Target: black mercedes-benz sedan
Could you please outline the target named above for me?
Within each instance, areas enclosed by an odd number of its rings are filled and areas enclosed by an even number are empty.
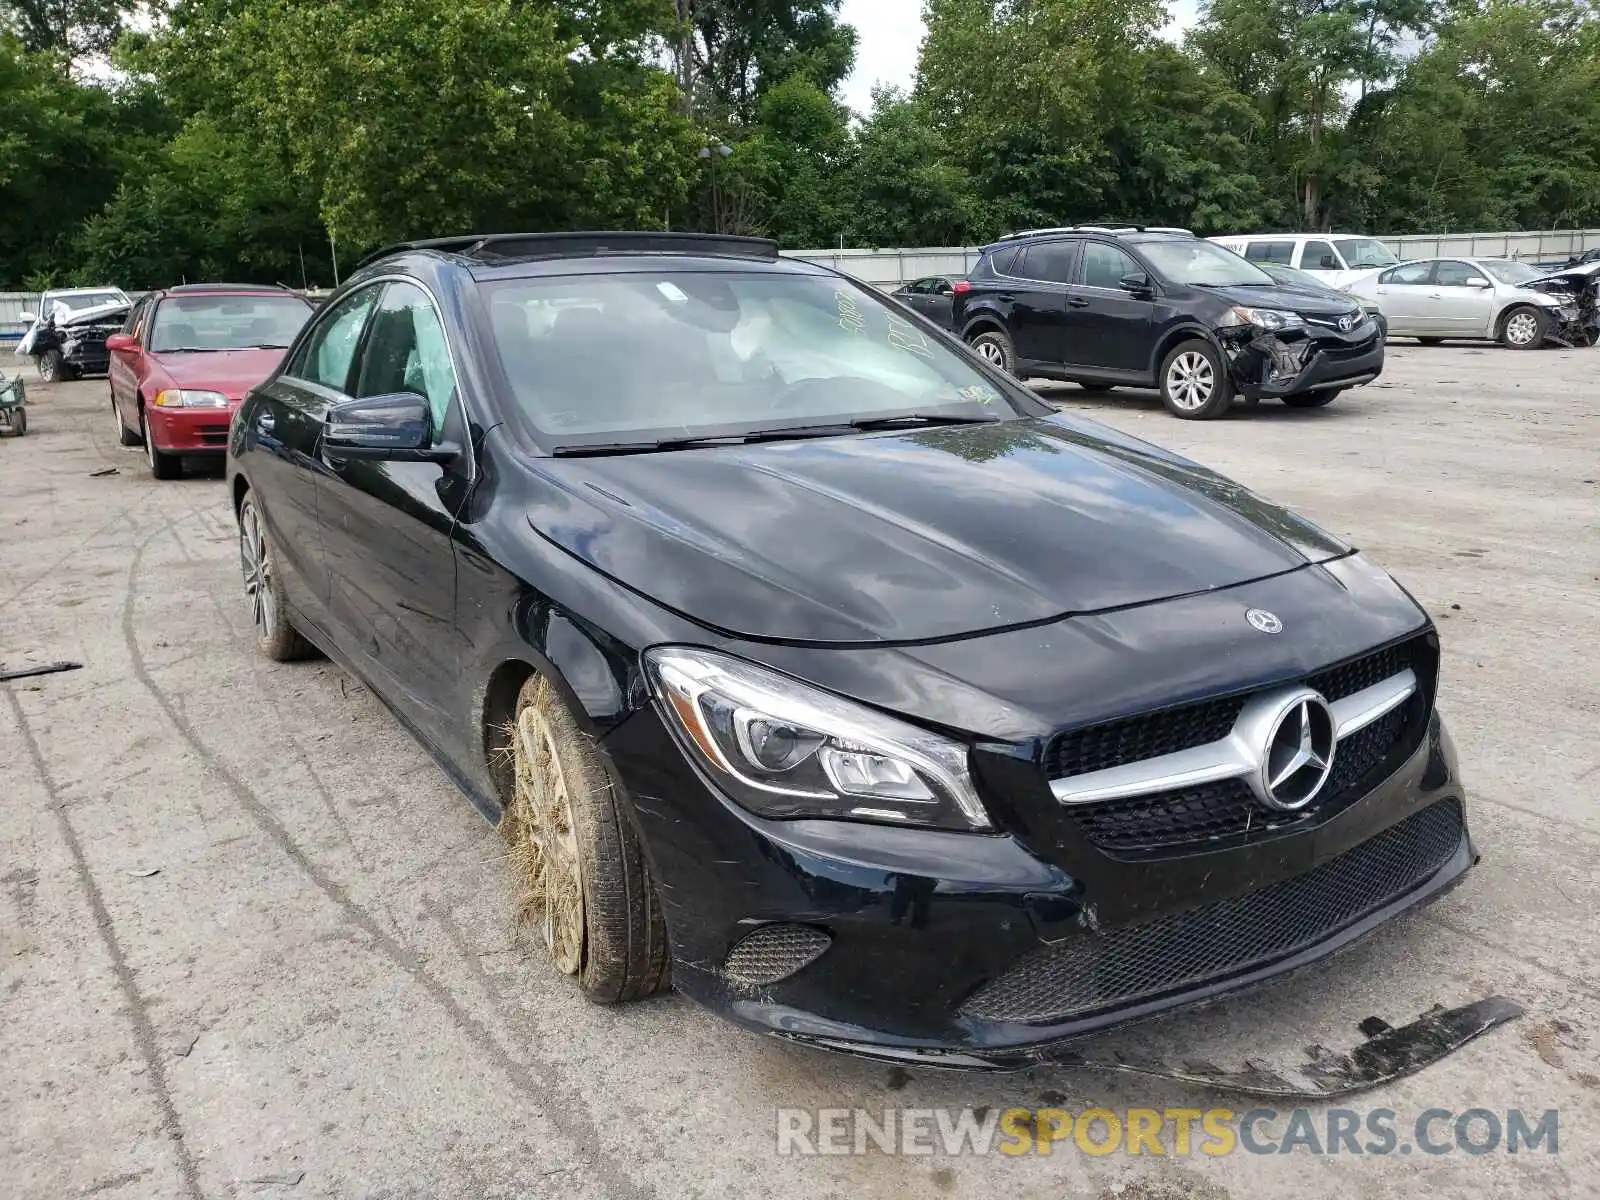
[[[1309,522],[1172,453],[1054,409],[934,326],[851,280],[754,240],[641,233],[467,237],[401,246],[371,259],[319,311],[232,422],[227,470],[260,650],[278,660],[324,651],[380,695],[508,841],[519,916],[590,998],[614,1003],[672,986],[749,1027],[832,1048],[953,1065],[1015,1064],[1066,1039],[1251,984],[1322,957],[1454,884],[1475,860],[1454,752],[1434,706],[1440,642],[1424,610],[1367,558]]]

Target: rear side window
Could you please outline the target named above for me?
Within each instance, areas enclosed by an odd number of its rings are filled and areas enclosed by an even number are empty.
[[[989,259],[991,268],[995,273],[1003,275],[1014,275],[1016,266],[1020,251],[1020,247],[1008,247],[992,254]]]
[[[1300,267],[1306,270],[1338,270],[1343,269],[1342,263],[1331,244],[1325,241],[1309,241],[1302,248]]]
[[[1026,279],[1065,284],[1071,281],[1071,273],[1076,245],[1073,241],[1040,243],[1030,246],[1014,274]]]
[[[379,287],[365,288],[347,297],[326,314],[302,348],[290,373],[300,378],[340,392],[346,391],[351,367],[363,327],[376,300]]]
[[[1290,240],[1280,241],[1256,241],[1247,243],[1244,250],[1244,256],[1248,261],[1278,263],[1284,265],[1292,265],[1294,242]]]
[[[1380,283],[1387,285],[1394,284],[1398,285],[1403,284],[1420,285],[1428,282],[1432,267],[1432,262],[1420,262],[1400,266],[1385,272],[1380,278]]]
[[[1126,276],[1141,271],[1134,260],[1119,248],[1104,243],[1086,242],[1083,250],[1082,283],[1086,286],[1108,289],[1120,289],[1120,280]]]

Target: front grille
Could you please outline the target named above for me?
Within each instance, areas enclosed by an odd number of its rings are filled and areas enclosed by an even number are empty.
[[[740,941],[729,954],[724,966],[725,975],[734,983],[749,986],[768,985],[789,977],[820,957],[831,946],[831,936],[815,927],[793,924],[767,924],[759,927]]]
[[[1379,768],[1394,764],[1415,749],[1426,725],[1420,718],[1422,701],[1415,699],[1338,744],[1333,772],[1311,807],[1296,813],[1273,812],[1254,802],[1243,779],[1231,779],[1195,787],[1072,807],[1072,818],[1095,845],[1112,852],[1154,851],[1223,841],[1247,842],[1335,815],[1376,784]],[[1046,751],[1045,767],[1051,778],[1063,778],[1135,762],[1216,741],[1227,735],[1248,697],[1238,696],[1121,720],[1059,735]],[[1419,640],[1383,649],[1311,675],[1303,681],[1332,703],[1411,668],[1422,674]]]
[[[1185,990],[1243,973],[1306,950],[1420,886],[1438,872],[1458,849],[1463,832],[1463,815],[1456,800],[1438,802],[1317,868],[1250,893],[1130,927],[1089,935],[1034,951],[1001,976],[983,986],[960,1007],[963,1015],[987,1021],[1028,1022],[1057,1021]]]
[[[1045,767],[1050,778],[1063,778],[1098,771],[1199,746],[1226,737],[1247,700],[1242,696],[1191,705],[1094,726],[1057,736],[1046,751]]]
[[[209,446],[226,446],[229,432],[229,425],[207,425],[199,427],[198,433],[202,444]]]

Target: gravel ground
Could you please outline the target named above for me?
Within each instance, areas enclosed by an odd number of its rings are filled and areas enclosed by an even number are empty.
[[[328,663],[275,666],[252,656],[228,502],[215,473],[159,485],[114,437],[103,380],[31,389],[30,435],[0,444],[0,662],[83,661],[85,670],[0,686],[0,1196],[28,1197],[907,1197],[1365,1196],[1600,1195],[1600,956],[1596,956],[1600,778],[1600,353],[1394,346],[1383,380],[1315,413],[1270,404],[1220,423],[1177,423],[1147,394],[1092,397],[1067,385],[1042,390],[1067,406],[1183,451],[1306,513],[1390,567],[1438,618],[1447,650],[1441,701],[1461,750],[1483,862],[1453,894],[1313,971],[1249,996],[1140,1028],[1132,1045],[1184,1047],[1223,1062],[1296,1060],[1309,1042],[1348,1047],[1368,1014],[1401,1024],[1429,1007],[1501,993],[1523,1001],[1529,1014],[1413,1078],[1358,1098],[1350,1107],[1395,1109],[1402,1139],[1422,1109],[1560,1110],[1559,1154],[1089,1156],[1067,1142],[1048,1156],[779,1156],[777,1107],[1251,1107],[1251,1102],[1176,1083],[1061,1069],[981,1076],[895,1069],[757,1039],[672,996],[617,1011],[594,1007],[508,937],[508,878],[499,840],[365,690]]]

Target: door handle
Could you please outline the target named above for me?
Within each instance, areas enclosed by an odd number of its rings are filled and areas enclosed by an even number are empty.
[[[1079,297],[1072,297],[1067,302],[1069,307],[1076,308],[1084,308],[1088,307],[1090,302],[1086,299]]]
[[[256,422],[256,428],[259,433],[265,436],[270,436],[274,433],[275,427],[275,418],[269,413],[260,415]]]

